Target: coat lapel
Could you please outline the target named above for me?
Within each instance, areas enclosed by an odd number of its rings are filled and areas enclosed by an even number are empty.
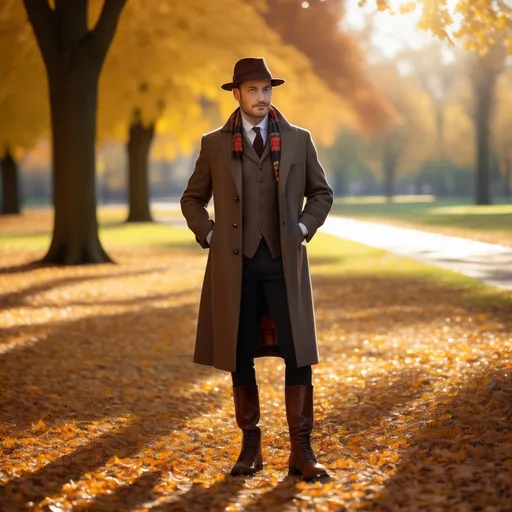
[[[264,150],[262,154],[261,160],[264,160],[270,152],[270,144],[269,137],[267,137],[267,139],[266,143],[264,147]]]
[[[242,163],[240,160],[233,158],[232,153],[232,137],[230,132],[223,131],[221,134],[222,140],[221,144],[223,152],[231,174],[238,194],[240,197],[242,193]]]
[[[279,168],[279,187],[280,193],[284,195],[286,187],[286,183],[289,175],[290,168],[292,164],[294,154],[297,148],[296,149],[297,130],[288,124],[287,126],[283,126],[281,133],[281,141],[282,145],[281,158]]]

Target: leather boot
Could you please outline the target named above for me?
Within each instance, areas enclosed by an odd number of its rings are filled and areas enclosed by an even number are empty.
[[[251,386],[233,386],[233,392],[236,421],[243,434],[241,453],[231,471],[231,475],[237,475],[252,474],[259,470],[261,470],[263,466],[261,444],[261,430],[257,425],[260,418],[260,408],[258,390],[258,385]]]
[[[313,386],[299,385],[285,387],[285,395],[286,411],[290,437],[291,447],[291,452],[289,460],[289,476],[302,476],[304,480],[311,480],[317,478],[329,476],[324,466],[318,463],[312,448],[310,439],[314,421],[313,410]]]

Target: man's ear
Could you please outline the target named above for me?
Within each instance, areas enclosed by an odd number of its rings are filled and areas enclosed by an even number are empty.
[[[240,90],[237,88],[233,88],[232,90],[234,98],[237,102],[240,101]]]

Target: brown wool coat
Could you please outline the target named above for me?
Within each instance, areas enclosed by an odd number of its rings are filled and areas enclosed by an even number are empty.
[[[232,139],[229,124],[202,137],[200,154],[181,199],[181,208],[188,225],[203,248],[210,248],[200,302],[194,358],[194,362],[231,372],[236,370],[236,351],[242,284],[242,167],[240,161],[233,159],[231,151]],[[302,245],[303,235],[298,223],[302,222],[309,229],[306,241],[310,241],[325,220],[332,206],[333,194],[317,156],[316,150],[308,131],[292,125],[278,111],[282,142],[278,192],[282,255],[289,307],[289,312],[298,366],[318,364],[318,353],[312,292],[306,245]],[[209,218],[207,206],[213,194],[215,221]],[[213,229],[210,247],[206,240],[207,233]]]

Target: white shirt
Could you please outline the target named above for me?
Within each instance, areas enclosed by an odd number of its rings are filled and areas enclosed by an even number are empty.
[[[252,145],[256,137],[256,133],[253,129],[254,125],[248,121],[242,116],[242,123],[245,134],[248,138]],[[260,132],[263,140],[263,144],[265,145],[267,139],[268,125],[268,113],[263,120],[256,126],[261,128]]]

